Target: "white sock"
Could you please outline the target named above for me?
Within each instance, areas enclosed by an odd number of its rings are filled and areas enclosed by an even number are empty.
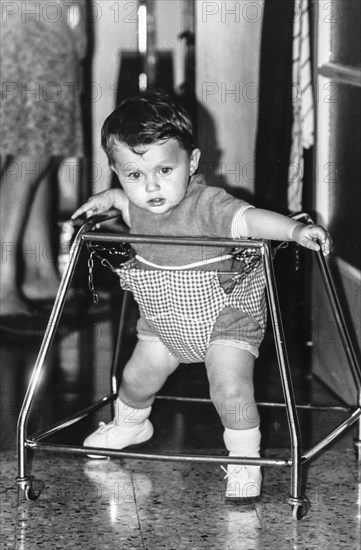
[[[114,403],[114,413],[115,413],[113,421],[121,427],[128,428],[134,428],[145,422],[145,420],[149,417],[151,410],[151,406],[142,409],[134,406],[134,403],[126,404],[118,397]]]
[[[254,428],[242,430],[236,430],[228,428],[225,428],[223,436],[225,445],[231,456],[260,457],[261,432],[259,426]],[[253,469],[258,469],[258,466],[246,466],[250,471]]]

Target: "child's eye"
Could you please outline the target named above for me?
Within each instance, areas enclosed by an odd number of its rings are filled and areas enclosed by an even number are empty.
[[[134,172],[130,174],[127,177],[128,180],[139,180],[139,179],[141,176],[142,175],[138,172]]]
[[[165,175],[169,174],[172,170],[172,168],[168,167],[165,167],[161,168],[161,173]]]

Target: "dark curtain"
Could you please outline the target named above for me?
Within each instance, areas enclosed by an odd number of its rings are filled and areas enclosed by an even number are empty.
[[[278,0],[265,0],[261,47],[260,72],[259,113],[256,146],[255,195],[257,205],[285,213],[287,210],[287,193],[288,171],[291,143],[292,115],[292,48],[294,5],[292,1]]]

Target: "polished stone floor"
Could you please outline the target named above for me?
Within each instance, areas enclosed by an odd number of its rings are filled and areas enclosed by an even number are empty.
[[[264,467],[264,485],[259,502],[241,505],[226,503],[224,499],[224,472],[219,464],[148,461],[133,459],[92,460],[80,455],[38,451],[34,454],[30,471],[43,486],[41,497],[30,503],[16,486],[16,424],[19,411],[41,342],[39,337],[4,333],[0,350],[1,370],[1,549],[30,550],[40,548],[48,550],[59,549],[189,550],[214,549],[244,550],[263,549],[269,550],[360,549],[361,531],[361,487],[358,467],[352,446],[353,429],[303,468],[304,493],[312,504],[308,514],[302,521],[295,521],[287,502],[291,472],[285,467]],[[109,389],[109,371],[114,345],[114,321],[106,305],[88,310],[77,319],[64,321],[46,360],[29,424],[30,434],[44,428],[106,395]],[[221,427],[212,405],[157,400],[152,413],[157,437],[143,449],[175,452],[224,455]],[[263,455],[277,458],[289,457],[289,438],[284,409],[263,407],[262,411]],[[312,377],[303,362],[307,355],[294,340],[289,351],[297,399],[304,402],[311,400],[326,404],[334,399],[322,385]],[[278,401],[282,395],[272,337],[267,335],[256,370],[257,400]],[[203,365],[181,366],[164,388],[163,394],[186,394],[207,397],[208,392]],[[312,445],[342,420],[343,414],[308,410],[299,415],[305,448]],[[80,444],[84,436],[101,420],[109,419],[110,411],[110,406],[51,438],[54,443]],[[128,346],[134,344],[134,313],[130,312],[126,328]],[[123,362],[130,351],[126,348],[120,357]]]

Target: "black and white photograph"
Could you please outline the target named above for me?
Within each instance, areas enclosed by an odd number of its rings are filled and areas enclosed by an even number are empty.
[[[361,0],[0,0],[0,548],[13,550],[361,550]]]

